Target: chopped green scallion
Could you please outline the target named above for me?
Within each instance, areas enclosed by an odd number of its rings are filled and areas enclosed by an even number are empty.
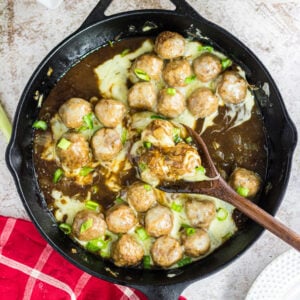
[[[140,240],[143,241],[149,238],[149,237],[146,231],[143,227],[139,227],[141,228],[137,228],[135,231],[137,234]]]
[[[123,204],[124,202],[124,201],[121,197],[117,197],[115,201],[116,204]]]
[[[232,60],[229,59],[229,58],[225,58],[221,60],[222,69],[224,70],[232,65]]]
[[[98,193],[99,189],[100,188],[96,185],[94,185],[93,187],[92,185],[91,192],[94,194]]]
[[[186,229],[186,233],[188,236],[193,235],[196,231],[196,229],[191,227],[187,228]]]
[[[181,212],[183,208],[183,206],[182,205],[175,202],[172,202],[171,207],[172,210],[177,212]]]
[[[196,80],[196,75],[192,75],[188,77],[186,77],[184,82],[187,84],[189,84]]]
[[[249,189],[245,187],[239,186],[236,190],[236,191],[239,195],[243,197],[247,197],[249,193]]]
[[[113,47],[113,41],[109,40],[108,43],[110,47]]]
[[[37,120],[33,123],[32,127],[36,129],[40,129],[45,131],[46,129],[47,131],[47,127],[48,127],[46,122],[42,120]]]
[[[185,141],[190,144],[190,142],[191,144],[193,140],[192,137],[190,137],[190,136],[186,138]]]
[[[124,49],[121,53],[121,55],[120,53],[121,57],[123,57],[127,55],[130,51],[130,49],[128,48],[126,49]]]
[[[198,51],[202,52],[203,51],[212,52],[214,49],[212,46],[202,45],[198,47]]]
[[[178,267],[181,267],[191,263],[192,261],[191,257],[186,257],[177,262]]]
[[[147,184],[146,185],[145,183],[144,188],[146,191],[151,191],[152,189],[151,185]]]
[[[58,147],[63,150],[66,150],[70,147],[71,143],[70,141],[64,138],[61,138],[58,144],[57,143],[57,147]]]
[[[138,164],[138,166],[141,172],[145,171],[147,169],[147,165],[144,163],[142,162]]]
[[[123,128],[121,136],[121,141],[123,145],[124,145],[127,139],[127,136],[128,132],[125,128],[124,130]]]
[[[93,219],[89,218],[88,218],[86,222],[85,220],[85,222],[81,224],[80,231],[80,233],[82,233],[86,231],[92,227],[93,225]]]
[[[95,211],[99,208],[99,204],[97,202],[90,200],[89,200],[85,202],[85,207],[91,210]]]
[[[94,168],[88,167],[89,166],[85,166],[81,168],[79,172],[79,175],[82,176],[86,176],[93,171],[94,171]]]
[[[149,118],[154,119],[168,120],[167,119],[167,118],[163,116],[157,115],[153,115]]]
[[[61,179],[64,174],[64,171],[63,170],[59,168],[60,169],[58,169],[54,172],[53,179],[53,183],[58,183]]]
[[[171,95],[175,95],[176,93],[176,89],[174,88],[167,88],[167,94]]]
[[[202,173],[200,174],[205,174],[206,172],[205,168],[203,166],[199,166],[195,168],[197,172]]]
[[[144,142],[143,145],[145,148],[150,149],[152,147],[152,143],[150,142]]]
[[[109,258],[110,256],[110,248],[106,246],[107,247],[102,248],[100,252],[101,257],[105,258]]]
[[[137,77],[142,80],[146,81],[150,81],[150,77],[149,76],[146,72],[140,69],[136,68],[135,70],[134,68],[134,72]]]
[[[150,269],[151,265],[151,259],[149,255],[147,255],[143,257],[143,265],[145,269]]]
[[[225,209],[221,207],[217,209],[217,218],[219,221],[223,221],[227,219],[226,218],[228,217],[228,211]]]
[[[86,245],[87,250],[94,252],[98,251],[105,247],[106,246],[106,242],[103,239],[99,238],[98,239],[94,239],[89,241],[88,242]]]
[[[83,118],[83,120],[86,125],[87,129],[92,129],[94,128],[93,119],[93,113],[90,113],[86,115]]]
[[[70,234],[71,232],[71,226],[69,224],[65,223],[61,223],[60,225],[59,223],[59,228],[66,234]]]

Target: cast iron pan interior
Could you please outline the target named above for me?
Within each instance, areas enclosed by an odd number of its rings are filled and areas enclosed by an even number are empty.
[[[275,213],[283,197],[288,182],[293,151],[296,144],[297,136],[296,130],[287,113],[278,90],[272,78],[263,65],[249,49],[229,33],[216,25],[204,19],[184,1],[178,0],[171,0],[176,6],[176,11],[153,10],[134,11],[106,17],[103,13],[112,0],[100,1],[79,30],[68,37],[50,52],[34,72],[25,88],[18,105],[14,120],[12,137],[7,149],[6,156],[7,164],[14,178],[19,194],[30,217],[46,240],[63,256],[78,267],[95,276],[116,283],[137,287],[147,294],[150,299],[175,299],[189,283],[209,275],[223,267],[234,259],[239,257],[260,235],[263,229],[253,222],[249,222],[248,226],[206,258],[183,268],[172,270],[142,270],[130,268],[119,268],[110,263],[101,261],[91,254],[85,252],[75,244],[59,230],[52,215],[48,210],[38,187],[33,164],[33,133],[32,124],[38,115],[37,101],[33,97],[36,90],[43,94],[45,99],[58,80],[75,64],[84,56],[117,37],[124,38],[149,35],[154,36],[165,30],[177,31],[187,37],[187,32],[209,38],[206,42],[220,49],[231,57],[245,69],[249,83],[258,86],[268,83],[270,93],[270,97],[260,88],[255,92],[263,114],[268,137],[268,147],[269,157],[266,181],[273,188],[264,190],[261,196],[261,207],[271,214]],[[157,28],[147,32],[141,31],[146,21],[156,24]],[[46,75],[49,67],[53,68],[53,74],[49,79]],[[77,249],[77,253],[71,253],[72,248]],[[116,278],[110,270],[117,274]]]

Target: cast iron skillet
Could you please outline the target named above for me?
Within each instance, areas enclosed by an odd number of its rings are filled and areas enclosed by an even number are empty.
[[[38,113],[37,102],[34,98],[34,94],[37,89],[46,97],[55,84],[64,74],[68,70],[84,56],[117,37],[122,38],[142,36],[148,35],[153,36],[164,30],[176,31],[186,36],[187,32],[209,38],[206,42],[225,52],[246,70],[248,82],[260,86],[269,86],[270,96],[266,95],[261,87],[254,92],[262,109],[268,140],[268,168],[266,176],[266,184],[261,196],[261,207],[271,214],[275,213],[282,199],[288,183],[293,151],[295,147],[297,138],[297,132],[288,115],[279,92],[269,73],[253,53],[244,45],[228,32],[203,18],[184,1],[180,0],[171,0],[176,6],[175,11],[155,10],[134,11],[106,17],[103,13],[112,0],[101,0],[80,28],[52,50],[34,72],[23,92],[15,115],[13,127],[13,134],[6,153],[7,164],[13,176],[19,193],[27,212],[38,229],[44,237],[59,253],[76,266],[97,277],[116,283],[137,287],[152,299],[176,299],[187,285],[219,270],[238,257],[257,240],[264,229],[250,221],[245,228],[213,253],[204,259],[182,268],[173,270],[143,270],[131,268],[119,268],[108,262],[104,262],[93,255],[85,252],[59,230],[51,213],[47,208],[45,201],[38,187],[33,162],[33,135],[32,122],[37,119]],[[142,30],[146,22],[156,24],[157,28],[146,32]],[[54,69],[53,73],[50,78],[46,75],[50,66]],[[77,253],[70,252],[72,248],[77,248]],[[115,277],[110,270],[118,276]]]

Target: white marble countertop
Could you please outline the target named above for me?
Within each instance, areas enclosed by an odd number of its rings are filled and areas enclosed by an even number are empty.
[[[190,0],[189,3],[204,17],[228,30],[253,50],[269,70],[279,87],[290,115],[299,130],[300,127],[300,101],[299,97],[300,69],[300,1],[278,0],[250,0],[246,1],[238,0]],[[20,96],[25,85],[35,68],[48,52],[65,37],[77,29],[82,22],[96,4],[98,0],[64,0],[58,9],[50,10],[32,0],[23,1],[1,0],[0,5],[0,100],[12,120]],[[207,278],[190,285],[182,294],[190,300],[203,299],[244,299],[252,283],[266,265],[281,253],[289,249],[287,245],[266,231],[261,238],[243,255],[223,270]],[[290,180],[287,192],[276,216],[295,230],[300,232],[300,204],[299,200],[300,190],[299,178],[300,174],[300,150],[298,145],[295,152]],[[16,191],[13,181],[6,167],[4,157],[6,142],[4,137],[0,135],[0,166],[2,171],[0,175],[0,214],[21,218],[28,218]],[[167,0],[130,1],[114,0],[107,13],[111,14],[117,12],[142,8],[162,8],[169,9],[173,7]]]

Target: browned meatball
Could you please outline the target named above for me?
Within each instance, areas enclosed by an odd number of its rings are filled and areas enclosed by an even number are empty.
[[[149,142],[154,146],[159,147],[163,147],[174,146],[174,129],[173,125],[169,122],[165,120],[164,120],[156,119],[158,120],[153,120],[143,131],[141,137],[142,141],[145,142]]]
[[[193,61],[193,66],[194,72],[199,80],[204,81],[202,82],[207,82],[214,79],[215,78],[220,74],[222,70],[222,66],[219,58],[216,56],[212,54],[208,53],[204,53],[198,57]]]
[[[158,205],[158,206],[152,208],[146,213],[145,220],[145,228],[147,232],[150,236],[157,237],[168,234],[171,232],[173,225],[173,215],[170,209],[166,207]]]
[[[154,49],[155,51],[161,58],[166,59],[172,59],[180,57],[184,55],[185,49],[185,39],[179,34],[175,32],[165,31],[160,33],[157,37],[155,41],[155,45]]]
[[[103,99],[96,104],[95,109],[95,114],[96,116],[105,127],[115,127],[122,122],[123,119],[126,112],[126,108],[124,104],[121,102],[116,100],[110,99]]]
[[[80,168],[84,166],[89,163],[91,159],[90,149],[88,143],[82,134],[78,133],[66,133],[61,137],[69,142],[69,146],[65,148],[61,148],[59,145],[61,140],[57,142],[56,149],[56,153],[63,167],[72,170]]]
[[[205,230],[201,229],[195,229],[194,233],[190,235],[188,235],[184,232],[181,237],[185,251],[186,254],[193,257],[197,257],[206,253],[210,248],[210,240],[209,236]]]
[[[218,99],[209,88],[198,88],[188,97],[187,102],[188,108],[191,113],[197,118],[204,118],[210,115],[215,112],[218,108]]]
[[[130,107],[133,108],[146,110],[153,111],[156,105],[157,101],[157,94],[155,88],[153,84],[149,82],[140,82],[133,85],[128,92],[128,102]]]
[[[87,210],[82,210],[75,215],[74,220],[72,226],[72,234],[78,239],[84,241],[88,241],[94,239],[103,237],[105,234],[107,227],[103,214]]]
[[[240,188],[246,189],[246,197],[252,197],[256,195],[260,188],[261,182],[261,180],[258,174],[257,174],[252,171],[242,168],[236,168],[230,176],[229,181],[230,186],[234,189],[237,190]]]
[[[190,199],[186,201],[185,206],[185,210],[188,218],[191,224],[196,227],[208,228],[211,222],[215,217],[216,212],[216,208],[214,202],[207,200],[201,200],[201,201],[194,199]]]
[[[170,118],[175,118],[181,114],[185,109],[186,105],[184,96],[177,90],[175,89],[165,88],[167,89],[162,89],[159,93],[157,109],[158,112],[163,115]]]
[[[127,266],[132,266],[137,264],[142,260],[144,253],[143,247],[142,247],[134,237],[128,234],[123,234],[120,239],[113,244],[111,254],[114,261],[115,265],[122,267]]]
[[[121,139],[119,134],[115,129],[103,128],[102,128],[95,133],[92,138],[91,143],[94,155],[97,160],[102,160],[104,161],[113,159],[122,149],[122,144]]]
[[[171,237],[167,236],[163,236],[159,238],[154,242],[150,251],[151,252],[151,256],[155,264],[159,266],[167,268],[168,267],[169,267],[181,259],[183,255],[183,248],[177,240]]]
[[[225,103],[228,103],[237,104],[241,102],[245,99],[247,91],[247,83],[245,79],[240,76],[237,72],[231,71],[226,71],[223,75],[220,83],[218,86],[218,93]]]
[[[178,60],[169,62],[166,66],[163,71],[163,78],[165,81],[169,86],[185,86],[186,84],[185,80],[192,75],[192,70],[190,65],[188,61],[183,59],[184,60]]]
[[[107,225],[109,230],[115,233],[125,233],[129,231],[130,229],[136,225],[137,221],[136,217],[133,210],[128,206],[125,204],[119,204],[121,205],[116,205],[109,209],[106,213],[106,219]]]
[[[127,202],[138,212],[145,212],[155,204],[157,199],[156,196],[154,189],[149,185],[142,182],[136,182],[130,186],[127,191]]]
[[[60,107],[58,112],[64,124],[69,128],[76,128],[80,127],[84,125],[83,117],[92,112],[92,108],[91,104],[87,101],[81,98],[71,98],[68,100]]]
[[[144,71],[150,78],[151,79],[156,80],[160,80],[162,72],[163,66],[163,60],[160,58],[154,55],[150,54],[144,54],[137,58],[133,64],[131,68],[131,70],[134,75],[134,70],[137,69]]]

